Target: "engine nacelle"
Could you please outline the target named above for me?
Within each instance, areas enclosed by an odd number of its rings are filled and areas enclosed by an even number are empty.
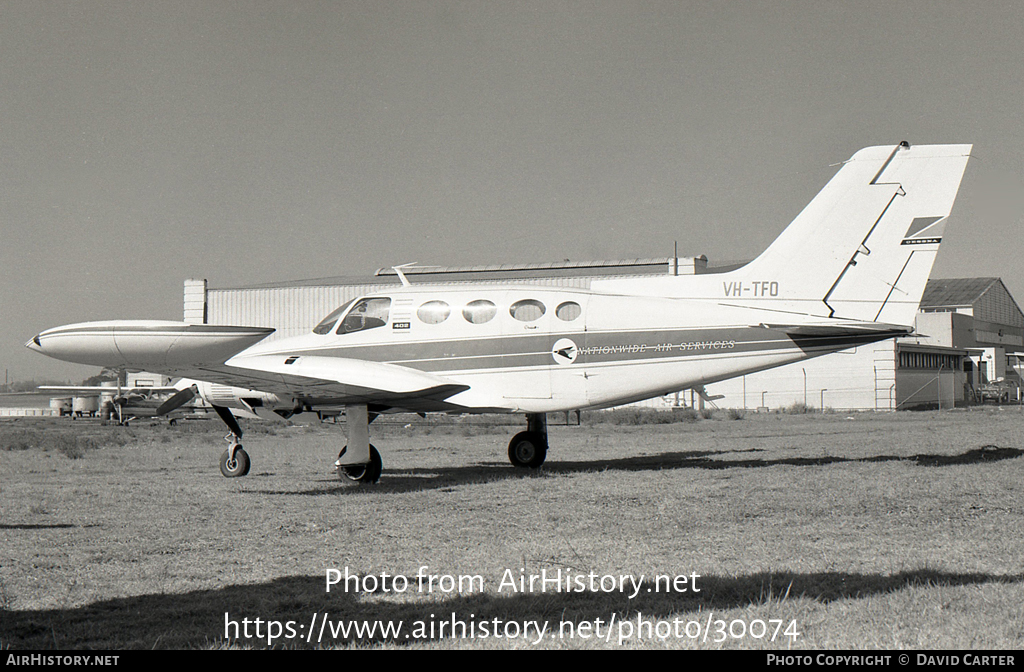
[[[279,408],[288,408],[288,404],[283,404],[276,394],[266,392],[218,384],[205,381],[194,381],[194,385],[203,401],[211,405],[220,406],[243,411],[262,417],[274,416],[280,420],[282,418],[272,411]]]

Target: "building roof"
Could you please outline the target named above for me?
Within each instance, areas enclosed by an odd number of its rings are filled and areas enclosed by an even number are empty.
[[[992,277],[981,278],[929,279],[920,303],[921,309],[930,308],[971,306],[994,285],[1001,282],[1000,278]]]
[[[711,268],[707,267],[707,258],[702,255],[697,257],[653,258],[572,262],[568,260],[561,262],[448,267],[414,266],[402,267],[403,273],[411,278],[416,277],[422,282],[439,282],[505,280],[525,280],[541,278],[626,277],[646,275],[663,275],[671,272],[673,260],[677,263],[682,274],[726,272],[747,262]],[[255,284],[242,286],[211,288],[217,290],[288,288],[294,287],[372,285],[400,284],[400,280],[394,268],[381,268],[371,277],[338,276]]]

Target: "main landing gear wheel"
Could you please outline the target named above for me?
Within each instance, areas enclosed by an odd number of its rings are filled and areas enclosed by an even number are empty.
[[[368,464],[345,466],[339,466],[338,471],[339,475],[352,481],[363,483],[374,483],[378,482],[381,476],[383,467],[381,456],[374,446],[370,444],[369,448],[370,454],[370,461]],[[345,452],[347,445],[339,454],[339,460]]]
[[[545,435],[540,432],[523,431],[515,435],[509,444],[508,451],[509,459],[514,466],[524,468],[539,468],[546,459],[547,444]]]
[[[229,478],[245,476],[249,473],[250,465],[249,457],[244,449],[239,445],[233,452],[229,449],[224,451],[220,459],[220,468],[221,472],[224,476]]]

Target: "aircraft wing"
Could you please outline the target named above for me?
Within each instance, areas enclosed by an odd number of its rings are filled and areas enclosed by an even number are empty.
[[[318,403],[355,404],[375,404],[400,407],[412,410],[437,410],[444,399],[469,389],[469,386],[444,377],[396,365],[338,357],[266,355],[244,356],[229,359],[224,365],[202,366],[188,373],[190,377],[221,384],[272,392],[282,399],[305,399]]]
[[[123,386],[119,388],[115,386],[85,386],[63,385],[45,385],[36,387],[37,392],[44,393],[56,392],[75,395],[102,394],[120,395],[162,394],[178,392],[178,388],[171,386]]]
[[[112,321],[67,325],[42,332],[26,344],[31,349],[55,358],[79,363],[148,371],[274,394],[285,403],[295,399],[311,403],[370,404],[419,410],[448,410],[452,405],[442,403],[444,399],[468,389],[467,385],[439,376],[400,366],[368,361],[324,356],[244,355],[245,349],[274,331],[266,328],[186,324],[160,321]]]

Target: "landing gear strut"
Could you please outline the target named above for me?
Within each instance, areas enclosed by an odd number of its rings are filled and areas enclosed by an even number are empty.
[[[224,438],[230,443],[230,447],[222,453],[220,460],[220,469],[223,476],[230,478],[246,476],[250,469],[250,459],[240,442],[242,435],[242,431],[236,419],[228,408],[219,406],[212,406],[218,415],[228,427],[231,432]]]
[[[509,443],[508,451],[509,459],[514,466],[522,468],[539,468],[545,460],[548,444],[546,413],[531,413],[526,415],[527,419],[527,431],[516,434]]]
[[[345,418],[348,442],[341,451],[335,466],[340,477],[364,484],[376,483],[382,474],[382,460],[375,447],[369,444],[368,425],[378,416],[369,413],[366,405],[352,405],[345,408]]]

